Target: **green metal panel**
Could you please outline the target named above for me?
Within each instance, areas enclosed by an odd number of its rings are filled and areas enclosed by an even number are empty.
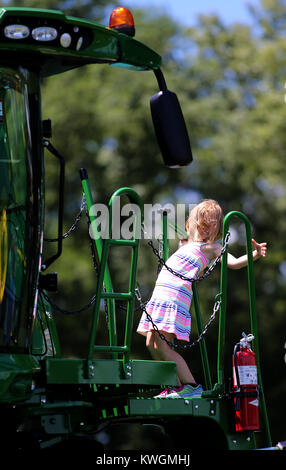
[[[129,360],[127,367],[127,374],[125,374],[124,365],[124,361],[115,359],[94,359],[89,361],[90,373],[88,378],[86,375],[87,360],[83,359],[59,359],[47,358],[46,363],[46,375],[48,384],[111,384],[166,385],[177,385],[176,368],[175,362],[164,361],[164,362],[157,361]]]
[[[32,354],[36,356],[43,356],[61,357],[61,352],[59,340],[54,317],[51,307],[40,291],[39,295],[37,309],[37,314],[35,320],[33,331]]]
[[[149,418],[164,417],[172,419],[175,418],[185,418],[184,425],[188,426],[187,417],[198,419],[198,421],[192,420],[192,427],[188,430],[190,441],[192,441],[192,432],[197,433],[197,427],[195,423],[199,423],[200,418],[204,419],[205,432],[199,437],[203,443],[204,433],[211,439],[208,433],[207,426],[207,422],[216,422],[218,426],[222,430],[226,440],[228,450],[251,450],[256,448],[255,436],[253,432],[242,432],[238,433],[231,429],[231,425],[229,421],[229,405],[226,401],[202,398],[193,398],[188,400],[180,399],[163,399],[141,398],[132,398],[128,400],[128,406],[129,416],[133,417],[138,416]],[[210,441],[206,447],[212,446]],[[176,425],[176,421],[174,421],[174,428]]]
[[[38,361],[33,356],[21,354],[0,354],[0,403],[11,403],[28,399],[32,395],[33,387],[33,381],[35,378],[35,374],[40,371],[40,366]]]
[[[35,15],[38,17],[46,18],[49,17],[49,18],[64,19],[65,17],[64,13],[58,10],[44,9],[25,8],[17,7],[6,7],[1,9],[0,14],[0,21],[8,15],[13,17],[26,16],[31,16]]]
[[[74,40],[82,35],[86,42],[85,47],[77,51],[75,47],[63,48],[58,41],[43,42],[35,41],[30,37],[20,40],[7,40],[3,34],[1,42],[0,40],[1,59],[6,61],[8,57],[18,63],[21,57],[21,63],[25,64],[25,60],[32,61],[37,61],[42,77],[62,72],[89,63],[118,63],[131,69],[138,70],[154,70],[160,67],[161,57],[147,46],[124,34],[90,21],[67,16],[59,11],[41,9],[21,8],[5,8],[0,11],[0,28],[12,22],[25,24],[32,29],[40,24],[39,20],[48,21],[49,25],[60,28],[61,32],[68,32],[73,36],[77,35]],[[74,28],[79,29],[79,33],[74,33]]]
[[[133,398],[129,400],[129,412],[130,416],[177,416],[198,415],[199,411],[205,416],[209,414],[210,408],[209,402],[198,399],[191,399],[187,400],[181,399],[161,399],[143,398],[137,397],[139,398]]]

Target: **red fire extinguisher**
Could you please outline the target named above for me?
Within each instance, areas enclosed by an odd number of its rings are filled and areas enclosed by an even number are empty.
[[[258,394],[257,373],[256,356],[250,347],[250,342],[254,339],[254,335],[242,333],[243,338],[234,346],[233,363],[233,381],[234,393],[235,419],[236,431],[259,430],[259,407]]]

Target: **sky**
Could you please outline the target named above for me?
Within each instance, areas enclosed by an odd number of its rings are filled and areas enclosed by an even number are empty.
[[[260,3],[259,0],[184,0],[127,0],[132,10],[132,5],[135,7],[142,7],[146,8],[149,6],[154,6],[157,8],[162,8],[169,12],[174,18],[187,25],[191,25],[195,23],[197,15],[201,13],[204,14],[208,14],[217,13],[221,19],[227,23],[240,22],[251,24],[251,17],[248,12],[247,8],[247,4],[256,5]]]

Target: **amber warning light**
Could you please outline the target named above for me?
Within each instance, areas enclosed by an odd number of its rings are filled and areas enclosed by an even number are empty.
[[[126,34],[130,36],[134,36],[135,34],[135,28],[133,16],[129,9],[120,6],[115,9],[111,12],[109,23],[109,27],[118,31],[118,32]]]

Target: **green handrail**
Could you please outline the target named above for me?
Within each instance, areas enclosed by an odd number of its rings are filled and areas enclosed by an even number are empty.
[[[96,222],[96,216],[89,212],[93,205],[93,200],[87,175],[86,170],[81,170],[82,185],[88,210],[90,215],[91,226],[94,236],[94,241],[100,265],[97,283],[96,298],[94,307],[90,332],[88,351],[88,364],[87,373],[90,374],[90,367],[94,352],[104,352],[111,353],[115,359],[120,353],[123,354],[123,366],[125,371],[125,365],[129,361],[135,297],[137,263],[138,259],[139,237],[136,237],[136,228],[141,229],[143,214],[143,204],[138,194],[131,188],[124,187],[119,189],[111,196],[108,207],[109,209],[109,221],[107,238],[103,240],[98,232],[98,228]],[[128,291],[124,293],[114,292],[110,273],[108,267],[108,255],[110,246],[128,246],[132,248],[131,264]],[[112,238],[113,232],[113,209],[118,197],[127,196],[131,202],[136,205],[136,210],[138,209],[135,216],[132,239],[116,239]],[[97,330],[101,299],[107,299],[108,305],[109,341],[109,345],[95,345],[95,341]],[[118,346],[117,342],[115,300],[127,301],[126,319],[125,326],[124,345]],[[103,284],[106,288],[103,292]]]
[[[130,350],[132,334],[132,330],[134,315],[135,290],[136,288],[136,273],[137,269],[140,234],[139,232],[137,238],[137,228],[140,232],[143,220],[143,204],[141,199],[137,192],[131,188],[127,187],[123,187],[114,192],[109,201],[109,232],[110,238],[105,245],[132,246],[131,263],[131,268],[130,270],[128,292],[129,297],[127,300],[127,308],[125,326],[124,344],[123,348],[124,356],[123,355],[124,363],[124,368],[130,357]],[[131,240],[119,239],[111,240],[112,228],[112,218],[113,208],[115,197],[128,196],[131,203],[135,205],[135,214],[133,230],[133,236]],[[123,300],[126,294],[121,293],[118,298]],[[137,209],[139,212],[136,213]]]
[[[223,226],[223,245],[225,240],[226,236],[229,231],[230,219],[234,217],[240,218],[245,223],[246,237],[246,251],[248,259],[247,271],[248,273],[248,284],[249,302],[250,320],[251,332],[254,336],[254,349],[257,356],[257,366],[260,371],[258,336],[256,312],[255,290],[253,258],[252,254],[251,227],[250,222],[246,215],[238,211],[231,211],[225,216]],[[224,362],[225,340],[226,311],[227,301],[227,262],[228,250],[227,247],[222,257],[221,266],[221,279],[220,281],[221,303],[219,315],[219,326],[218,349],[218,359],[217,364],[218,384],[224,384]]]
[[[223,246],[226,238],[229,231],[230,219],[236,216],[244,222],[246,235],[246,250],[248,261],[247,269],[248,277],[249,308],[251,333],[254,335],[253,348],[256,355],[257,367],[257,373],[259,389],[259,403],[260,411],[265,427],[265,436],[268,445],[271,445],[271,438],[263,388],[261,373],[258,334],[256,307],[255,290],[254,264],[253,260],[251,226],[250,222],[246,215],[238,211],[231,211],[225,216],[223,226]],[[218,384],[224,386],[225,382],[224,377],[224,362],[225,340],[226,311],[227,303],[227,262],[228,250],[227,247],[222,257],[221,268],[220,290],[221,294],[221,304],[219,314],[218,352],[217,365]]]
[[[163,211],[162,218],[162,228],[163,234],[162,238],[163,248],[163,259],[166,261],[169,257],[170,253],[169,252],[169,246],[168,227],[168,213],[167,211]]]
[[[95,245],[96,250],[99,262],[101,262],[103,249],[103,241],[101,237],[98,233],[98,227],[96,223],[97,216],[93,215],[91,209],[94,203],[91,190],[87,173],[86,169],[81,169],[80,172],[83,192],[85,196],[86,203],[90,219],[91,225],[91,230],[93,234],[92,241]],[[110,340],[111,344],[117,344],[116,340],[117,334],[116,330],[115,307],[115,303],[113,299],[109,299],[108,302],[109,330]],[[108,267],[106,263],[103,275],[104,285],[105,285],[107,292],[113,292],[113,287],[110,272]],[[90,334],[90,344],[92,338],[95,337],[95,331],[98,319],[99,311],[99,307],[96,311],[94,308],[93,322],[92,327]]]
[[[212,387],[212,384],[210,368],[205,338],[203,337],[201,341],[199,342],[200,352],[203,369],[206,389],[211,391]],[[202,317],[200,309],[199,299],[197,287],[197,284],[194,282],[192,286],[193,291],[193,295],[194,309],[196,317],[196,322],[198,331],[198,335],[201,335],[203,328]]]

